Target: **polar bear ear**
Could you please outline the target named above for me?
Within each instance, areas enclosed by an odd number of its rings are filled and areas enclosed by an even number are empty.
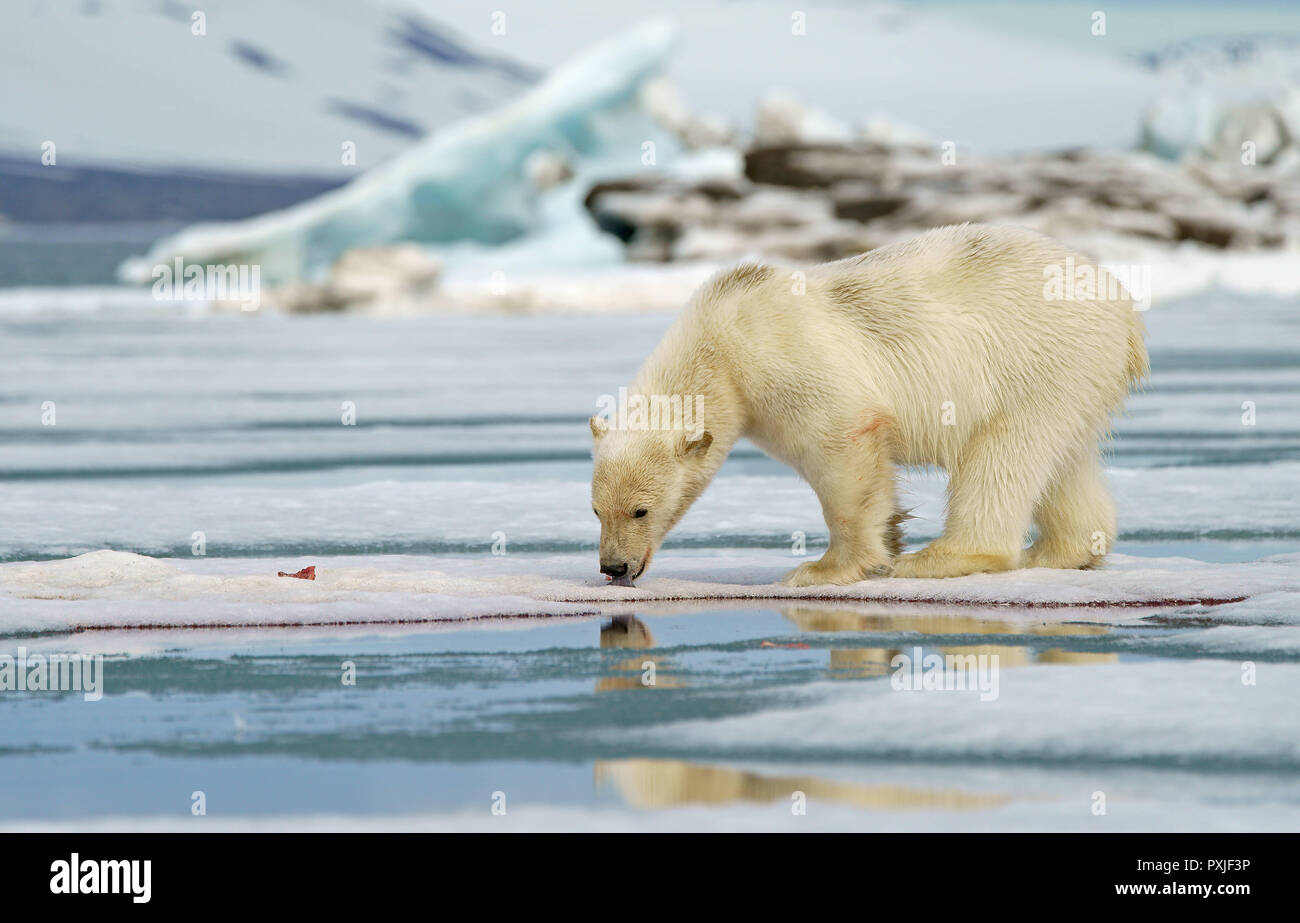
[[[594,416],[589,419],[589,425],[594,439],[598,441],[607,433],[609,426],[607,420],[599,416]]]
[[[709,431],[701,431],[698,435],[691,433],[684,434],[681,438],[678,451],[680,456],[685,457],[703,458],[714,439]]]

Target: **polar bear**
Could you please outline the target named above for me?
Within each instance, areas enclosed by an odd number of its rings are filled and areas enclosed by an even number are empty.
[[[948,577],[1026,567],[1087,568],[1099,563],[1117,534],[1114,506],[1103,477],[1099,444],[1130,389],[1149,372],[1142,320],[1127,292],[1093,260],[1024,228],[966,225],[938,228],[911,240],[805,270],[746,264],[717,275],[698,290],[626,390],[644,412],[593,417],[593,509],[600,521],[600,571],[624,584],[642,575],[665,537],[707,485],[742,435],[807,479],[819,499],[831,539],[824,555],[785,576],[788,585],[849,584],[871,576]],[[934,465],[949,472],[946,522],[942,535],[920,551],[900,555],[902,513],[896,505],[895,467],[899,465]],[[646,402],[694,399],[697,426],[647,425]],[[1039,532],[1031,548],[1023,549],[1032,525]]]

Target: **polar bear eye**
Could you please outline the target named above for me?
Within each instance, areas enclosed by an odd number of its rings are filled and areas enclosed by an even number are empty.
[[[598,519],[600,515],[599,513],[594,506],[592,509],[594,514]]]
[[[635,518],[641,518],[647,515],[648,510],[641,508],[642,509],[637,509],[634,513]]]

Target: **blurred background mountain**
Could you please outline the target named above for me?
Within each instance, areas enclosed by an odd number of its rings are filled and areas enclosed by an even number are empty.
[[[422,0],[210,0],[199,12],[172,0],[17,0],[0,10],[0,79],[11,89],[0,122],[0,285],[110,285],[130,257],[141,267],[172,256],[263,261],[272,281],[321,282],[342,252],[409,241],[433,246],[435,264],[472,275],[536,265],[729,259],[752,251],[793,258],[830,258],[942,220],[1015,220],[1051,204],[1036,226],[1223,247],[1285,246],[1295,210],[1291,153],[1300,130],[1300,8],[1286,2],[1111,4],[1100,24],[1093,12],[1065,2],[804,3],[633,0],[614,5],[584,0],[498,11],[495,3]],[[1156,185],[1166,193],[1178,186],[1181,212],[1139,221],[1135,201],[1117,217],[1073,204],[1079,190],[1042,184],[1032,190],[990,188],[986,175],[932,192],[982,197],[948,214],[915,207],[916,175],[853,174],[869,188],[845,191],[837,174],[794,203],[769,176],[751,176],[743,158],[757,147],[830,145],[861,154],[864,143],[936,158],[950,144],[960,164],[1037,153],[1144,151],[1165,162],[1235,163],[1245,136],[1259,140],[1259,159],[1283,184],[1197,179],[1205,193],[1170,174]],[[681,193],[718,181],[732,184],[721,206],[665,235],[653,209],[672,209],[679,226],[691,221]],[[581,105],[547,96],[547,82],[567,61],[573,87],[603,86]],[[592,199],[599,185],[632,179],[642,204]],[[644,53],[636,62],[590,56],[612,34]],[[649,47],[643,22],[668,13],[674,38]],[[176,236],[191,223],[253,220]],[[1120,169],[1133,186],[1145,177],[1109,161],[1104,184]],[[350,205],[341,211],[329,193],[350,183]],[[773,229],[790,229],[804,244],[790,248]],[[739,220],[725,210],[737,199],[749,204]],[[463,138],[477,131],[496,132],[467,147]],[[309,308],[337,292],[297,299]],[[990,209],[989,191],[1013,194]],[[891,208],[900,181],[909,200]]]

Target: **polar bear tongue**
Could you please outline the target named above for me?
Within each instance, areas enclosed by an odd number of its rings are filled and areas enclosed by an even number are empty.
[[[630,587],[634,586],[631,576],[625,574],[625,575],[615,578],[611,578],[608,585],[615,586]]]

